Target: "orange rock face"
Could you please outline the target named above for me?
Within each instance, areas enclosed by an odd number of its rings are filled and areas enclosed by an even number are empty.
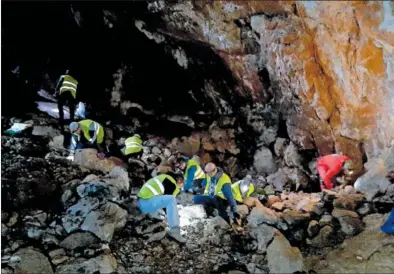
[[[301,1],[202,1],[196,2],[186,1],[171,6],[177,13],[166,13],[162,32],[182,39],[206,43],[212,46],[228,65],[245,96],[251,96],[257,101],[264,101],[265,91],[257,72],[263,67],[268,70],[273,89],[273,96],[282,106],[290,138],[302,148],[317,148],[322,155],[336,151],[346,153],[361,165],[362,152],[359,144],[364,143],[367,154],[372,154],[390,143],[394,137],[394,3],[389,1],[320,1],[315,2]],[[260,53],[250,53],[246,51],[239,24],[248,25],[252,30],[249,36],[258,42]]]

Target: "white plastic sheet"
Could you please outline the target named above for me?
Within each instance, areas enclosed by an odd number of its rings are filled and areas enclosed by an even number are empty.
[[[55,97],[44,90],[40,89],[37,93],[42,97],[52,102],[38,101],[37,102],[37,107],[40,111],[45,112],[51,116],[55,118],[59,118],[59,113],[57,103]],[[85,118],[86,116],[86,110],[85,105],[83,102],[79,102],[77,107],[75,111],[75,118]],[[69,107],[65,106],[63,107],[64,113],[64,119],[69,119],[70,117],[70,112]]]

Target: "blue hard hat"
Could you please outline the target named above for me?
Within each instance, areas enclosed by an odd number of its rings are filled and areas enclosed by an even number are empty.
[[[79,127],[79,124],[76,122],[72,122],[71,124],[70,122],[69,128],[71,133],[75,132]]]

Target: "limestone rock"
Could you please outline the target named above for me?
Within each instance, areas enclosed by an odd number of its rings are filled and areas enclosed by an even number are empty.
[[[336,248],[324,256],[324,260],[326,260],[326,265],[321,265],[319,264],[312,268],[319,273],[331,273],[335,272],[346,273],[368,273],[372,272],[381,273],[392,273],[394,270],[393,257],[394,259],[394,238],[390,235],[385,234],[380,231],[380,227],[387,217],[387,214],[372,214],[367,216],[363,220],[365,223],[365,230],[353,237],[346,239],[341,248]],[[362,260],[357,259],[357,257],[361,258]]]
[[[263,207],[255,208],[257,207],[253,208],[250,214],[247,218],[248,224],[251,226],[257,226],[264,223],[274,225],[279,221],[277,215],[272,210],[265,207]]]
[[[88,169],[101,171],[105,173],[109,173],[117,164],[116,162],[108,158],[100,159],[97,157],[97,153],[98,153],[96,149],[83,149],[75,152],[74,163],[78,164],[79,165]]]
[[[108,202],[96,210],[89,213],[81,226],[82,230],[91,232],[101,239],[102,241],[109,242],[112,240],[113,235],[115,231],[121,229],[126,223],[127,211],[123,209],[116,204]]]
[[[260,254],[265,253],[267,248],[268,243],[273,239],[275,234],[278,230],[272,227],[265,224],[262,224],[258,226],[251,226],[248,232],[251,237],[251,238],[255,240],[254,245],[255,243],[255,249],[259,255]]]
[[[331,226],[327,225],[326,225],[322,227],[318,233],[317,236],[312,239],[311,240],[310,244],[315,247],[321,248],[331,246],[334,244],[334,237],[335,237],[333,228]]]
[[[319,222],[318,222],[315,220],[311,220],[308,225],[307,232],[310,237],[312,237],[316,235],[319,231]]]
[[[63,241],[60,242],[59,246],[66,249],[71,250],[73,250],[77,248],[81,248],[99,244],[99,242],[98,238],[87,232],[75,232],[66,237]]]
[[[327,225],[332,226],[333,226],[333,218],[332,216],[328,214],[324,214],[319,221],[319,225],[322,227]]]
[[[277,138],[274,145],[274,150],[276,155],[283,158],[284,152],[289,141],[287,139],[281,138]]]
[[[257,172],[264,173],[272,173],[276,171],[276,165],[273,158],[271,151],[267,148],[263,147],[258,150],[254,156],[254,167],[256,168]]]
[[[13,266],[17,272],[22,273],[54,273],[50,263],[45,255],[31,247],[26,247],[28,248],[23,248],[16,252],[13,256],[18,256],[22,259],[17,263],[13,264]]]
[[[283,213],[282,217],[286,222],[288,225],[292,226],[297,225],[301,223],[304,223],[308,221],[310,217],[310,214],[306,213],[301,213],[294,210],[291,210]]]
[[[349,194],[345,195],[342,195],[335,200],[334,203],[334,207],[340,208],[342,209],[351,210],[353,211],[357,209],[360,204],[361,206],[361,204],[364,199],[364,195],[358,194]]]
[[[369,203],[364,203],[361,207],[357,209],[357,213],[362,216],[364,216],[371,213],[373,210],[372,205]]]
[[[56,270],[56,273],[85,273],[85,274],[98,272],[99,273],[111,273],[115,271],[117,267],[117,263],[115,258],[111,255],[102,255],[88,260],[84,259],[77,259],[69,264],[58,266]]]
[[[301,166],[302,157],[300,155],[294,143],[292,142],[290,142],[290,143],[286,148],[284,152],[284,159],[286,164],[290,167],[296,167]]]
[[[363,223],[359,218],[358,214],[356,212],[352,211],[336,209],[335,208],[333,212],[332,213],[333,216],[339,220],[341,227],[342,232],[343,232],[347,235],[354,235],[362,231],[364,227]]]
[[[302,255],[300,251],[297,247],[292,247],[286,238],[280,233],[277,234],[279,235],[275,237],[272,243],[268,246],[267,251],[267,255],[268,267],[271,273],[292,273],[298,271],[302,271],[303,267],[303,259]]]
[[[276,210],[281,211],[284,209],[284,204],[281,202],[277,202],[275,203],[270,207]]]
[[[270,207],[274,204],[281,201],[280,197],[273,195],[269,195],[268,198],[267,202],[267,206]]]

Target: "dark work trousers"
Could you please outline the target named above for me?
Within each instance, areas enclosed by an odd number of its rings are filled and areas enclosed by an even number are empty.
[[[222,217],[226,222],[230,223],[230,218],[226,210],[229,204],[227,201],[217,196],[213,196],[213,197],[205,195],[195,195],[194,198],[194,203],[197,204],[202,204],[206,210],[208,215],[210,215],[210,212],[212,207],[217,209],[220,217]]]
[[[74,121],[74,117],[76,105],[76,100],[72,95],[70,91],[64,91],[58,95],[57,104],[58,102],[59,117],[59,121],[62,127],[64,126],[64,113],[63,106],[67,104],[69,108],[70,112],[70,121]]]
[[[198,194],[203,194],[206,182],[206,179],[204,178],[202,179],[197,179],[192,182],[192,187],[193,193]]]

